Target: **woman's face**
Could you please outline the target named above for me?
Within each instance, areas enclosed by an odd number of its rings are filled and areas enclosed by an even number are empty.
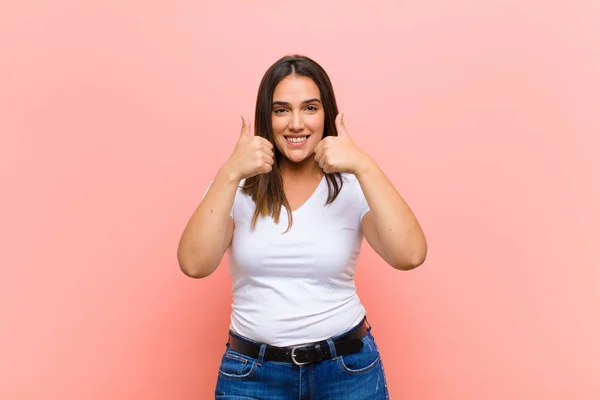
[[[325,115],[318,88],[312,79],[302,76],[288,75],[277,85],[273,93],[272,116],[272,123],[273,137],[275,144],[279,150],[287,159],[293,163],[314,162],[313,156],[315,148],[323,137]]]

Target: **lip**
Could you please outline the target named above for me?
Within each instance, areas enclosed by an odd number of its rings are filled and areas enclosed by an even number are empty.
[[[308,141],[310,137],[310,135],[285,135],[284,137],[286,142],[289,147],[294,148],[299,148],[304,146]],[[303,142],[297,143],[290,142],[287,138],[303,138],[301,137],[305,137],[307,138]]]

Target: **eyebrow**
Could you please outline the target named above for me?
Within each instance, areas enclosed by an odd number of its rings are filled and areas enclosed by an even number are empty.
[[[306,100],[302,102],[302,106],[303,105],[315,102],[321,103],[321,102],[318,98],[314,98],[312,99]],[[277,105],[281,105],[285,106],[289,105],[289,102],[279,101],[275,101],[271,104],[274,106]]]

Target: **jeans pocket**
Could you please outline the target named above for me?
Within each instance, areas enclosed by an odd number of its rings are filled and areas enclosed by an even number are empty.
[[[379,365],[381,360],[379,351],[370,333],[368,333],[362,338],[363,346],[359,352],[338,357],[338,364],[345,373],[354,375],[367,373]]]
[[[253,376],[256,366],[256,360],[236,353],[228,349],[223,356],[221,362],[218,373],[220,377],[231,379],[247,379]]]

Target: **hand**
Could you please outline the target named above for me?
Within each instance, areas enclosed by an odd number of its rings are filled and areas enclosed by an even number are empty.
[[[232,173],[236,180],[240,180],[271,171],[274,160],[273,145],[266,139],[262,137],[253,135],[249,120],[246,118],[242,117],[242,126],[241,133],[232,154],[226,162],[227,169]]]
[[[338,114],[335,121],[338,133],[338,136],[327,136],[315,147],[315,160],[325,173],[342,172],[356,174],[367,160],[367,155],[360,150],[351,139],[345,128],[343,120],[343,114]]]

